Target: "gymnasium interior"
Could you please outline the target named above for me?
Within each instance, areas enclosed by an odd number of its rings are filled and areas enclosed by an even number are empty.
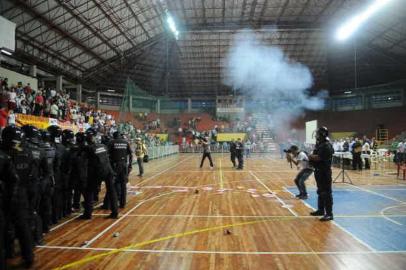
[[[116,132],[128,142],[133,152],[125,187],[126,205],[120,206],[117,218],[109,218],[110,210],[104,207],[103,200],[109,187],[102,179],[98,198],[93,200],[92,219],[82,219],[85,195],[78,192],[80,205],[53,222],[40,241],[33,243],[33,260],[24,264],[21,254],[23,244],[6,219],[13,208],[4,206],[5,220],[4,235],[11,234],[15,254],[6,253],[4,269],[329,269],[406,269],[406,1],[402,0],[0,0],[0,130],[29,125],[44,131],[52,124],[76,134],[96,129],[98,144],[111,139]],[[320,129],[327,130],[324,138],[333,150],[330,160],[334,218],[324,223],[310,213],[319,210],[320,184],[310,158],[318,153]],[[299,193],[295,180],[304,165],[292,151],[292,145],[309,157],[306,163],[312,170],[306,182],[307,194]],[[52,198],[71,201],[75,189],[68,184],[53,191]],[[146,147],[145,156],[136,154],[138,141]],[[80,164],[71,168],[69,173],[83,169]],[[210,160],[200,161],[207,154]],[[144,172],[138,171],[142,162]]]

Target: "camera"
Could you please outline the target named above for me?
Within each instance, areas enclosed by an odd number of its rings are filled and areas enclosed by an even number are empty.
[[[287,153],[291,153],[293,152],[289,149],[284,149],[283,152]]]

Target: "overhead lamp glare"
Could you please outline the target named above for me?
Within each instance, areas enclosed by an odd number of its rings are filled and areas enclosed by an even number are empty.
[[[347,39],[366,21],[377,12],[381,9],[392,0],[375,0],[371,5],[367,7],[368,8],[359,14],[353,17],[346,22],[337,30],[336,34],[336,38],[341,41],[343,41]]]

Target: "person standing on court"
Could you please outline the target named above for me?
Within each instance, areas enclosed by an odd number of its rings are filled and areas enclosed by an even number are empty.
[[[244,165],[244,145],[241,139],[242,138],[238,138],[236,144],[236,156],[238,160],[238,165],[237,169],[240,170],[242,170]]]
[[[210,168],[213,169],[214,166],[213,163],[211,155],[210,146],[209,142],[207,137],[204,137],[200,142],[201,146],[202,144],[203,151],[203,155],[201,160],[200,167],[201,168],[203,167],[204,161],[206,158],[206,156],[209,160],[210,164]]]
[[[97,132],[93,128],[89,128],[86,132],[86,141],[88,145],[86,146],[87,166],[87,174],[86,172],[87,179],[84,191],[84,200],[85,198],[84,207],[85,209],[81,219],[91,219],[93,210],[94,193],[97,192],[98,185],[101,181],[105,181],[106,191],[109,197],[110,206],[112,211],[109,218],[118,218],[117,195],[113,184],[114,172],[111,167],[107,149],[103,144],[99,144],[95,142]]]
[[[119,208],[124,208],[126,204],[126,192],[127,194],[126,186],[128,182],[128,175],[132,168],[132,151],[128,142],[122,136],[117,130],[113,135],[113,140],[109,143],[108,148],[109,155],[111,164],[116,176],[115,177],[115,186],[118,197],[119,203]]]
[[[230,158],[233,165],[233,168],[237,167],[236,166],[236,144],[233,138],[230,143]]]
[[[333,204],[332,189],[332,172],[331,167],[334,150],[330,141],[328,137],[328,129],[325,127],[321,127],[317,130],[316,137],[316,144],[313,153],[309,155],[309,159],[311,163],[315,169],[314,173],[316,181],[317,186],[318,202],[318,208],[316,211],[309,213],[313,216],[322,216],[319,221],[328,221],[333,220],[333,215],[332,208]]]
[[[137,137],[136,140],[135,154],[137,158],[138,168],[139,168],[139,172],[138,176],[141,177],[142,177],[144,173],[143,162],[144,156],[148,154],[147,151],[147,149],[145,145],[142,141],[141,138]]]

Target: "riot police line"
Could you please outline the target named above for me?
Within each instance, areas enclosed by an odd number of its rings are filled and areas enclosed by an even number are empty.
[[[126,204],[126,188],[129,174],[132,169],[133,154],[128,141],[123,138],[119,132],[115,132],[112,140],[104,140],[105,145],[96,141],[97,132],[92,128],[75,134],[70,130],[62,130],[57,126],[50,126],[45,130],[39,130],[30,124],[22,127],[10,126],[3,129],[1,136],[0,157],[0,269],[6,269],[6,259],[15,257],[16,250],[14,246],[15,240],[18,240],[20,253],[25,267],[32,267],[34,260],[33,246],[44,244],[44,235],[49,231],[51,226],[56,224],[63,218],[80,211],[81,206],[85,209],[80,219],[92,219],[93,205],[98,202],[102,182],[105,182],[106,192],[102,208],[111,210],[110,218],[118,218],[118,208],[124,208]],[[141,151],[143,155],[148,154]]]

